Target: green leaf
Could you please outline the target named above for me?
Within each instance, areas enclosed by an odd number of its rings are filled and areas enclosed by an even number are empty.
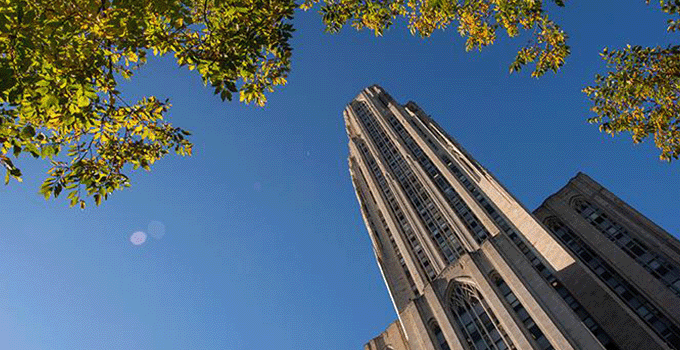
[[[25,139],[28,139],[33,137],[34,135],[35,137],[35,130],[32,125],[27,125],[22,129],[21,133],[21,137]]]
[[[63,188],[61,184],[57,184],[54,188],[53,190],[54,194],[54,197],[57,198],[61,192]]]
[[[57,105],[59,101],[57,97],[53,95],[45,95],[41,100],[41,107],[47,109],[51,108],[53,106]]]
[[[78,98],[77,103],[78,107],[85,107],[89,106],[90,102],[90,101],[88,97],[83,95]]]
[[[43,158],[52,158],[55,154],[55,146],[51,145],[43,145],[41,148],[40,152],[40,156]]]
[[[38,158],[40,155],[40,153],[36,145],[32,143],[28,143],[24,147],[26,151],[29,151],[34,158]]]

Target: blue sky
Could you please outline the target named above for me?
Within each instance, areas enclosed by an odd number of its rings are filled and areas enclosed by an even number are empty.
[[[508,66],[522,41],[503,38],[482,52],[465,52],[463,41],[453,28],[424,39],[411,36],[401,22],[380,38],[348,28],[337,35],[324,34],[318,13],[296,13],[293,66],[288,85],[271,94],[266,108],[220,102],[194,72],[178,69],[171,59],[154,59],[123,87],[124,93],[135,96],[153,95],[173,101],[170,121],[193,132],[195,156],[186,158],[171,156],[157,163],[151,173],[134,173],[131,188],[113,195],[100,208],[70,209],[65,200],[45,201],[37,192],[45,167],[28,157],[17,162],[26,175],[23,183],[0,187],[0,327],[0,349],[358,349],[396,318],[374,259],[348,174],[347,145],[341,110],[362,88],[377,82],[401,102],[414,100],[429,113],[528,208],[533,209],[582,170],[672,234],[680,232],[679,163],[661,163],[651,142],[634,146],[626,134],[612,139],[584,121],[589,115],[587,98],[580,92],[604,66],[598,54],[606,46],[614,48],[627,44],[662,45],[678,39],[665,32],[665,18],[654,4],[647,7],[643,1],[569,1],[566,8],[548,8],[571,37],[572,54],[561,72],[534,79],[527,73],[508,75]],[[148,232],[150,222],[163,223],[166,235],[136,247],[128,240],[135,231]]]

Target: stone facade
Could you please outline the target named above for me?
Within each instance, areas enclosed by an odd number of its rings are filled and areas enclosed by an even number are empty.
[[[408,343],[399,320],[397,320],[388,326],[386,330],[377,337],[368,342],[364,347],[364,350],[411,350]]]
[[[554,237],[564,245],[588,272],[597,279],[597,283],[583,284],[581,276],[574,274],[574,269],[564,269],[564,283],[588,309],[595,319],[599,319],[604,329],[608,331],[617,342],[628,344],[637,349],[660,349],[667,348],[680,349],[680,257],[680,242],[586,175],[579,173],[562,189],[548,198],[534,213],[550,230]]]
[[[422,350],[479,349],[680,349],[672,344],[672,326],[661,330],[658,319],[676,326],[679,302],[663,311],[665,316],[642,321],[640,312],[633,312],[608,285],[558,234],[550,230],[563,212],[553,208],[549,199],[534,217],[486,170],[414,103],[398,104],[380,86],[371,86],[360,93],[345,109],[344,115],[349,141],[349,165],[352,179],[377,260],[399,318],[384,333],[367,344],[366,350],[403,349]],[[637,292],[656,296],[649,302],[661,306],[662,298],[677,298],[667,287],[675,282],[668,278]],[[653,230],[656,244],[649,240],[645,247],[653,249],[674,239],[639,214],[641,219],[628,220]],[[675,240],[672,248],[664,248],[662,263],[675,262],[680,248]],[[649,277],[640,277],[640,283],[652,283]],[[641,271],[630,271],[626,278]]]

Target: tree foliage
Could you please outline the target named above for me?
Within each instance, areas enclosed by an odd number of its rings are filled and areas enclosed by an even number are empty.
[[[50,161],[51,167],[40,191],[47,199],[67,190],[71,205],[85,206],[85,196],[91,196],[97,205],[115,190],[129,186],[129,172],[140,167],[147,170],[158,160],[172,151],[181,155],[192,154],[192,145],[187,139],[189,132],[166,122],[170,102],[151,95],[132,102],[117,89],[120,79],[130,79],[146,62],[148,56],[173,55],[179,65],[195,71],[225,100],[238,93],[241,102],[265,105],[267,92],[285,83],[290,67],[292,25],[290,21],[297,6],[308,10],[318,4],[327,32],[338,32],[346,23],[358,29],[366,28],[381,36],[398,18],[407,19],[410,32],[424,37],[453,25],[466,40],[466,50],[481,49],[494,43],[500,30],[513,38],[524,32],[531,38],[518,51],[510,67],[511,73],[533,64],[533,77],[561,68],[570,51],[565,33],[546,15],[544,1],[537,0],[306,0],[298,6],[293,0],[0,0],[0,165],[6,169],[5,183],[13,179],[21,180],[21,170],[14,164],[23,153]],[[597,76],[595,85],[583,90],[593,99],[595,116],[590,121],[601,123],[601,129],[612,134],[630,131],[636,143],[653,134],[662,151],[661,158],[669,160],[680,156],[680,140],[678,99],[680,86],[680,46],[646,48],[630,46],[622,50],[606,51],[602,55],[612,70],[605,76]],[[671,15],[680,15],[680,0],[660,0],[662,10]],[[668,21],[668,31],[678,30],[680,23],[677,19]],[[564,6],[563,0],[551,0],[555,5]]]
[[[625,49],[611,51],[606,48],[601,55],[611,70],[605,75],[596,75],[595,85],[583,89],[593,103],[592,111],[597,115],[589,119],[590,123],[600,123],[600,130],[613,135],[623,132],[631,133],[634,144],[642,141],[653,134],[656,146],[661,150],[660,159],[670,161],[680,156],[680,108],[678,104],[680,96],[680,45],[670,45],[666,47],[645,47],[628,45]],[[663,11],[671,15],[680,16],[680,0],[661,0],[660,4]],[[680,28],[680,21],[676,18],[668,20],[668,32],[674,32]]]
[[[116,189],[129,186],[128,172],[140,167],[149,170],[152,164],[173,150],[180,155],[191,154],[192,146],[186,137],[190,133],[165,121],[170,104],[153,96],[130,102],[117,88],[120,79],[130,79],[151,55],[173,54],[179,65],[198,72],[223,100],[239,92],[241,102],[265,104],[265,92],[285,83],[290,67],[291,49],[288,42],[294,29],[290,23],[296,4],[293,0],[82,0],[51,1],[0,0],[0,164],[6,168],[6,183],[13,178],[21,181],[21,172],[14,163],[22,153],[50,160],[51,167],[40,191],[47,199],[67,190],[71,205],[85,206],[84,196],[92,196],[97,205]],[[519,70],[528,63],[536,62],[534,77],[559,68],[569,52],[564,32],[544,14],[541,1],[513,0],[467,0],[461,4],[454,0],[392,0],[377,2],[358,0],[340,0],[326,3],[321,9],[328,31],[337,31],[348,20],[357,28],[368,27],[380,35],[397,16],[409,17],[412,32],[427,36],[457,20],[459,33],[467,37],[466,49],[481,48],[494,42],[497,29],[504,28],[510,36],[517,36],[521,30],[533,30],[533,40],[519,51],[511,70]],[[308,0],[301,6],[308,9],[317,0]],[[562,0],[552,0],[561,6]]]
[[[192,146],[186,137],[189,133],[164,121],[170,104],[153,96],[130,102],[117,88],[120,79],[129,79],[146,61],[149,55],[173,54],[179,65],[198,71],[205,84],[210,84],[223,100],[232,98],[232,94],[239,93],[241,101],[263,105],[266,100],[264,93],[284,83],[290,68],[291,49],[288,42],[294,29],[289,22],[296,6],[293,0],[29,0],[0,0],[0,163],[6,170],[6,184],[12,177],[21,181],[21,172],[14,162],[22,153],[50,160],[51,167],[40,191],[47,199],[67,190],[71,205],[85,206],[85,196],[91,196],[97,204],[115,190],[129,186],[128,172],[139,167],[149,170],[152,164],[173,150],[180,155],[191,154]]]
[[[533,76],[538,77],[550,70],[557,71],[571,51],[566,43],[567,37],[560,27],[550,19],[544,10],[544,3],[540,0],[354,0],[323,0],[320,9],[327,32],[337,32],[347,23],[358,29],[367,28],[374,31],[375,35],[382,35],[384,31],[392,25],[394,20],[399,17],[408,19],[409,28],[413,34],[428,38],[436,29],[445,29],[453,23],[457,24],[458,31],[466,40],[466,50],[480,49],[495,42],[498,30],[504,30],[509,37],[516,37],[523,31],[530,32],[531,38],[518,52],[510,67],[510,71],[518,71],[524,66],[530,63],[534,64]],[[309,9],[322,0],[305,0],[301,8]],[[563,0],[552,0],[559,6],[564,6]]]

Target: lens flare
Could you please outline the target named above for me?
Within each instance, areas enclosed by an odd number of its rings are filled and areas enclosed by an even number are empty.
[[[141,231],[137,231],[130,236],[130,242],[134,245],[138,246],[143,244],[145,243],[147,238],[147,234]]]
[[[148,225],[148,234],[152,237],[156,239],[160,239],[164,236],[165,232],[165,226],[162,222],[158,221],[151,221]]]

